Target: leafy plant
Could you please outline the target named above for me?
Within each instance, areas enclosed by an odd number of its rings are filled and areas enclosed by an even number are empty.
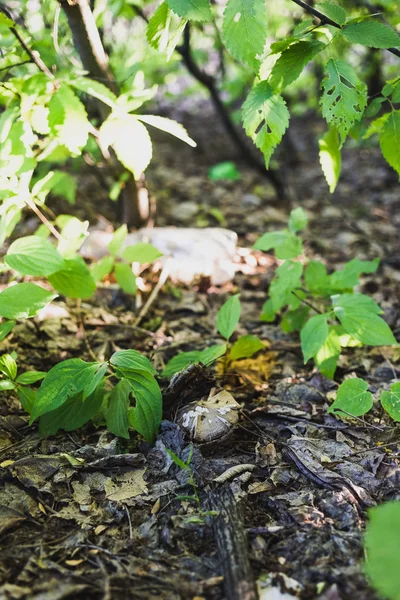
[[[337,393],[336,398],[330,407],[328,412],[346,417],[347,416],[353,416],[357,417],[362,416],[370,411],[373,405],[373,396],[368,390],[368,383],[364,380],[360,378],[352,378],[343,382],[339,387]],[[382,391],[380,395],[380,403],[384,409],[394,421],[400,422],[400,383],[393,383],[388,391]]]
[[[358,283],[361,274],[375,272],[379,264],[379,260],[367,261],[354,259],[345,264],[342,269],[328,274],[326,266],[320,261],[300,261],[303,251],[302,241],[298,233],[306,226],[307,218],[303,209],[297,208],[291,212],[288,229],[264,234],[255,244],[253,248],[267,252],[273,249],[277,258],[283,261],[277,269],[269,289],[269,296],[262,309],[261,319],[265,321],[274,321],[277,315],[283,312],[281,321],[282,329],[286,332],[299,331],[305,364],[312,358],[320,371],[331,379],[335,372],[342,348],[365,344],[373,346],[398,344],[387,323],[379,316],[383,311],[371,298],[354,290]]]

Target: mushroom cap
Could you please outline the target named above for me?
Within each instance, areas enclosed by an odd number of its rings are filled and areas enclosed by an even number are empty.
[[[224,390],[207,398],[192,402],[184,406],[179,412],[177,417],[177,421],[181,428],[190,436],[193,441],[200,443],[211,442],[227,435],[238,421],[239,417],[238,411],[240,406],[229,392]]]

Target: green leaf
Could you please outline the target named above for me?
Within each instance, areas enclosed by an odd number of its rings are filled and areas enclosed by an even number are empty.
[[[162,416],[162,397],[160,389],[156,380],[151,374],[145,371],[132,371],[124,370],[124,375],[128,380],[133,390],[136,401],[136,406],[130,409],[128,418],[132,427],[144,437],[147,441],[152,442],[158,430]]]
[[[87,363],[83,360],[74,358],[63,361],[54,366],[47,374],[38,390],[30,421],[31,423],[42,415],[55,409],[62,405],[67,399],[80,393],[91,384],[92,380],[101,364],[97,362]]]
[[[217,330],[225,339],[229,340],[236,328],[239,322],[241,309],[239,294],[237,294],[230,297],[221,307],[218,312],[217,319]]]
[[[151,374],[155,374],[156,372],[151,363],[146,357],[139,352],[132,349],[122,350],[117,351],[111,356],[110,361],[111,364],[116,367],[125,369],[145,371],[149,372]]]
[[[364,116],[370,118],[376,116],[380,110],[383,102],[385,101],[385,97],[374,97],[368,105],[367,109],[365,111]],[[384,93],[384,87],[381,92]]]
[[[61,170],[54,170],[49,172],[43,177],[35,182],[32,188],[32,195],[43,203],[45,200],[49,192],[52,191],[56,195],[65,195],[70,202],[73,203],[76,186],[76,179]],[[64,185],[73,186],[72,190],[66,190]]]
[[[114,271],[117,282],[125,294],[135,295],[137,290],[136,285],[136,277],[132,270],[131,265],[124,263],[115,263]]]
[[[66,259],[64,263],[64,268],[48,277],[49,282],[59,293],[71,298],[90,298],[96,290],[96,284],[87,266],[82,257],[77,256],[72,259]]]
[[[227,344],[218,344],[206,348],[200,352],[199,357],[199,362],[206,366],[210,364],[225,354],[227,350]]]
[[[182,352],[178,354],[168,361],[162,372],[162,376],[169,378],[186,367],[191,364],[200,362],[201,351],[190,351],[188,352]]]
[[[8,320],[10,321],[4,321],[0,326],[0,341],[4,340],[14,327],[16,323],[12,320]]]
[[[299,207],[291,211],[289,219],[289,230],[293,233],[303,230],[307,225],[308,219],[306,214],[303,208]]]
[[[277,311],[274,310],[273,305],[271,299],[267,299],[264,303],[262,309],[260,317],[260,320],[264,322],[272,322],[275,320]]]
[[[107,86],[100,82],[87,77],[74,77],[69,81],[69,85],[80,91],[85,93],[99,100],[105,104],[112,108],[116,108],[117,97]]]
[[[314,357],[315,364],[321,373],[327,377],[332,379],[335,373],[339,356],[341,352],[341,346],[339,337],[335,329],[331,326],[329,329],[329,333],[327,338]]]
[[[100,281],[107,275],[112,271],[114,264],[114,256],[105,256],[95,263],[90,266],[90,271],[93,278],[96,282]]]
[[[300,334],[302,351],[305,364],[311,358],[315,356],[322,346],[326,341],[329,332],[327,320],[328,316],[324,314],[322,315],[317,315],[310,318],[302,329]]]
[[[105,147],[112,146],[119,160],[124,166],[129,171],[134,175],[135,179],[139,178],[150,162],[152,155],[152,145],[150,137],[146,128],[134,115],[117,112],[111,114],[103,123],[99,132],[101,142]]]
[[[209,169],[208,175],[210,180],[215,181],[226,180],[230,181],[234,181],[238,180],[242,177],[235,164],[231,161],[225,161],[215,165]]]
[[[319,139],[319,158],[322,170],[328,185],[330,193],[333,193],[336,188],[341,172],[341,161],[340,144],[338,132],[334,127],[330,127],[326,133]]]
[[[123,224],[122,226],[115,230],[112,239],[108,245],[108,249],[110,253],[113,257],[117,256],[119,253],[123,243],[125,240],[128,233],[127,225]]]
[[[46,372],[33,370],[24,373],[20,375],[16,378],[16,382],[20,384],[27,385],[29,385],[35,383],[40,380],[41,380],[46,376]]]
[[[367,86],[362,82],[358,78],[352,67],[342,60],[338,60],[330,59],[326,66],[326,75],[322,83],[323,93],[321,99],[322,113],[327,122],[338,130],[341,140],[341,145],[343,144],[348,133],[355,123],[361,119],[367,102]]]
[[[2,12],[0,12],[0,26],[4,26],[10,28],[8,27],[13,27],[15,24],[15,22],[5,14]]]
[[[32,283],[20,283],[5,289],[0,295],[0,315],[9,319],[21,319],[33,317],[45,306],[59,295],[50,292]]]
[[[17,365],[13,357],[9,354],[3,354],[0,358],[0,372],[13,381],[16,377],[17,373]]]
[[[265,0],[228,0],[223,16],[222,37],[226,47],[236,59],[250,66],[254,71],[258,71],[260,64],[260,58],[263,54],[267,33],[267,25]]]
[[[265,347],[261,340],[256,336],[251,335],[247,335],[239,338],[233,345],[230,351],[229,356],[230,360],[236,360],[244,358],[248,358],[254,355],[260,350],[265,349]]]
[[[390,386],[390,391],[383,391],[380,398],[382,406],[388,413],[392,418],[395,422],[400,422],[400,383],[395,383]]]
[[[329,295],[331,289],[330,282],[330,278],[327,273],[326,266],[322,262],[318,261],[310,261],[305,268],[305,283],[307,288],[312,294],[317,295]]]
[[[289,113],[285,101],[279,94],[275,94],[274,90],[267,81],[262,81],[252,89],[244,103],[242,109],[242,118],[245,131],[259,149],[263,152],[267,169],[268,168],[271,156],[276,147],[280,142],[289,124]]]
[[[365,570],[373,586],[382,596],[391,600],[400,600],[400,557],[399,550],[400,528],[400,501],[394,502],[388,502],[380,506],[369,509],[369,522],[366,529],[365,540],[366,559]]]
[[[75,258],[76,254],[86,237],[89,224],[89,221],[81,221],[76,217],[69,215],[59,215],[56,219],[55,223],[61,230],[61,238],[58,243],[58,249],[64,258],[72,259]]]
[[[22,274],[22,275],[49,276],[62,269],[64,265],[64,259],[53,244],[46,239],[33,235],[20,238],[13,242],[9,248],[5,257],[5,260],[8,266]]]
[[[357,43],[374,48],[388,48],[400,45],[400,36],[391,28],[378,21],[372,20],[366,20],[356,23],[351,23],[342,30],[344,36],[352,43]]]
[[[15,389],[15,385],[12,381],[6,380],[0,380],[0,391],[4,391],[11,390]]]
[[[181,17],[183,17],[188,20],[201,21],[209,21],[212,17],[211,9],[209,0],[166,0],[169,8]]]
[[[125,247],[121,253],[121,257],[131,263],[138,262],[140,265],[154,262],[155,260],[163,255],[156,247],[149,243],[140,242],[134,245]]]
[[[39,426],[39,433],[43,436],[48,436],[53,435],[60,429],[67,431],[71,431],[81,427],[96,415],[101,408],[104,396],[104,385],[99,385],[94,392],[83,402],[82,393],[69,398],[60,406],[56,409],[49,412],[40,417]]]
[[[296,42],[282,52],[272,69],[269,79],[269,83],[276,92],[280,92],[299,77],[307,63],[327,46],[323,43],[315,40],[307,41],[302,40]]]
[[[339,296],[333,296],[334,312],[346,332],[364,344],[374,346],[388,345],[397,344],[396,340],[387,323],[376,314],[382,310],[368,297],[361,294],[343,294]]]
[[[31,414],[36,395],[36,392],[32,389],[28,387],[22,386],[18,386],[17,391],[18,397],[23,408],[28,414]]]
[[[400,150],[399,152],[400,144],[400,110],[392,111],[384,124],[380,137],[380,145],[382,153],[388,163],[397,173],[400,178]]]
[[[270,285],[269,293],[272,303],[272,307],[275,312],[281,309],[284,305],[289,304],[292,296],[291,292],[299,286],[300,281],[303,270],[303,265],[299,262],[295,262],[287,260],[277,269],[275,278],[273,280]]]
[[[48,122],[51,133],[56,137],[59,143],[63,145],[74,155],[79,155],[87,142],[90,126],[85,108],[84,106],[68,85],[62,83],[51,99],[49,105],[49,109]]]
[[[385,113],[379,117],[371,122],[366,132],[363,136],[363,139],[367,139],[376,134],[380,134],[382,132],[383,128],[391,113]]]
[[[83,401],[86,401],[87,398],[92,395],[92,394],[102,382],[108,368],[108,363],[104,362],[106,363],[101,363],[91,380],[89,384],[87,385],[83,391]]]
[[[137,118],[141,121],[160,130],[170,134],[177,138],[186,143],[193,148],[197,146],[196,142],[189,136],[185,128],[179,123],[174,120],[156,115],[137,115]]]
[[[158,51],[167,53],[167,61],[169,61],[172,55],[188,20],[179,18],[170,10],[166,2],[163,2],[157,9],[149,21],[146,34],[147,39],[150,45]]]
[[[307,320],[310,309],[309,307],[301,304],[300,306],[295,309],[286,311],[282,318],[281,325],[282,330],[287,333],[298,331],[303,327]]]
[[[275,251],[276,258],[283,260],[294,258],[302,254],[303,249],[301,239],[287,230],[276,231],[263,234],[254,245],[253,248],[266,252],[272,249]]]
[[[113,434],[126,439],[129,439],[129,431],[128,410],[130,403],[130,395],[132,391],[132,388],[129,382],[125,379],[121,379],[112,390],[109,396],[107,409],[105,415],[107,427]]]
[[[365,261],[357,259],[354,259],[345,264],[343,269],[335,272],[331,275],[330,280],[331,287],[336,290],[344,290],[355,287],[359,282],[359,278],[362,273],[375,273],[379,265],[380,260],[378,258],[371,261]]]
[[[343,411],[357,417],[364,415],[373,407],[373,395],[368,391],[368,384],[363,379],[353,378],[345,381],[339,386],[335,400],[328,410],[329,413],[333,413]]]
[[[330,19],[335,22],[339,25],[344,25],[346,21],[346,13],[344,9],[340,6],[331,2],[321,2],[316,4],[316,9],[322,13]]]

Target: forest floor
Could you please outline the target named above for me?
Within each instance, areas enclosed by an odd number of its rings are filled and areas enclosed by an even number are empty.
[[[400,355],[390,348],[355,348],[344,351],[334,382],[316,373],[311,363],[303,364],[298,335],[283,333],[278,323],[264,323],[258,319],[277,260],[249,249],[263,232],[284,228],[288,215],[268,182],[238,161],[230,143],[206,110],[202,119],[181,115],[200,147],[194,150],[160,135],[147,179],[158,204],[156,226],[227,227],[239,235],[235,278],[223,286],[212,285],[206,277],[188,285],[168,281],[138,328],[134,325],[137,314],[131,300],[100,289],[92,300],[83,302],[79,311],[59,299],[51,318],[21,322],[2,344],[1,352],[17,350],[20,368],[47,370],[62,359],[77,357],[89,360],[88,346],[96,356],[108,355],[117,348],[135,348],[150,357],[158,370],[179,351],[200,350],[221,341],[215,327],[217,310],[231,293],[241,293],[242,313],[237,335],[259,335],[266,348],[252,358],[231,363],[223,375],[221,365],[209,368],[188,390],[196,396],[199,386],[216,385],[230,391],[242,407],[239,423],[229,437],[204,445],[193,444],[191,467],[199,501],[191,499],[190,473],[173,462],[166,447],[185,460],[192,446],[174,421],[175,411],[167,411],[155,447],[145,443],[133,431],[129,441],[116,438],[102,427],[89,426],[42,440],[11,393],[2,402],[0,410],[0,463],[2,478],[0,493],[0,598],[17,600],[106,599],[252,599],[255,582],[261,599],[377,600],[363,573],[363,532],[368,507],[399,497],[398,426],[381,414],[378,404],[364,419],[344,421],[327,413],[332,393],[346,376],[355,374],[366,379],[374,393],[386,388],[400,375]],[[382,259],[377,275],[363,277],[360,290],[375,297],[397,337],[400,332],[400,197],[398,183],[376,149],[345,149],[343,157],[343,174],[336,193],[330,196],[318,163],[316,137],[322,127],[313,119],[302,118],[289,131],[299,159],[284,171],[310,220],[305,235],[305,254],[337,268],[350,258]],[[115,209],[93,173],[80,176],[78,200],[72,212],[95,223],[99,213],[116,223]],[[237,181],[209,181],[208,167],[225,160],[235,160],[242,177]],[[235,597],[228,586],[239,578],[243,586]],[[158,275],[150,272],[146,278],[151,288]],[[70,213],[71,207],[58,203],[57,208]],[[281,160],[288,159],[289,152],[281,151]],[[164,390],[169,380],[159,378]]]

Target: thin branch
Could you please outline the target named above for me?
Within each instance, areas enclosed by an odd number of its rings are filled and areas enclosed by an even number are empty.
[[[29,208],[33,211],[59,242],[62,239],[60,234],[59,233],[43,214],[32,200],[26,198],[25,202]]]
[[[15,26],[11,26],[10,30],[19,42],[25,51],[30,57],[31,59],[42,72],[51,79],[55,79],[53,73],[50,71],[41,58],[39,52],[31,49],[25,41],[18,31]]]
[[[30,58],[29,60],[27,60],[17,63],[0,68],[0,72],[3,71],[11,69],[15,67],[21,66],[32,62]]]
[[[291,0],[296,4],[301,7],[307,12],[318,18],[324,24],[330,25],[338,29],[342,29],[342,26],[319,11],[302,0]],[[396,48],[386,48],[387,51],[400,58],[400,50]]]
[[[317,313],[321,314],[325,314],[320,309],[314,306],[314,305],[297,294],[295,290],[292,290],[292,294],[296,296],[301,302],[309,307]]]

